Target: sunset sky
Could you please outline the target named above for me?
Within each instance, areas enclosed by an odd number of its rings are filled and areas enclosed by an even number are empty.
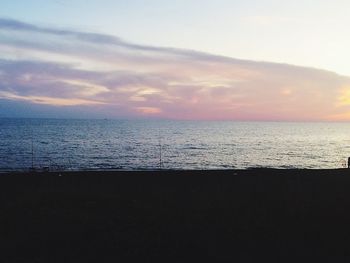
[[[0,117],[112,118],[148,118],[218,120],[343,121],[350,120],[350,36],[348,27],[350,23],[350,2],[345,0],[298,0],[294,1],[260,0],[253,1],[245,0],[130,0],[126,1],[110,0],[89,1],[77,0],[36,1],[2,0],[0,4]]]

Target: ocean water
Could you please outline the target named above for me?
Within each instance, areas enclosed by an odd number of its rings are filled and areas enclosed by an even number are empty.
[[[0,119],[0,171],[18,171],[27,170],[32,166],[37,169],[64,170],[92,170],[143,169],[243,169],[255,167],[294,168],[340,168],[346,165],[347,158],[350,154],[350,123],[302,123],[278,122],[182,121],[138,120],[80,120],[40,119]]]

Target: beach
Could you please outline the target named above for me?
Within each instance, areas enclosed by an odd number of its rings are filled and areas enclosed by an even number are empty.
[[[350,169],[321,170],[275,169],[250,169],[246,170],[178,170],[86,172],[5,173],[0,175],[0,237],[2,245],[1,262],[186,262],[256,262],[260,261],[281,262],[344,262],[350,259]]]

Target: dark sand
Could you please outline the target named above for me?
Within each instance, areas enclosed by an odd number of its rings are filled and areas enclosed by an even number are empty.
[[[281,170],[257,169],[244,171],[164,171],[132,172],[100,172],[62,173],[62,177],[56,173],[0,175],[0,235],[1,245],[0,262],[43,262],[47,263],[56,262],[200,262],[204,261],[217,262],[350,262],[350,169],[330,170]]]

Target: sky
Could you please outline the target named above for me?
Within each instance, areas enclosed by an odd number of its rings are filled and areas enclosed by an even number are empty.
[[[0,117],[117,118],[145,118],[223,120],[329,121],[350,121],[350,66],[348,68],[350,39],[347,28],[350,23],[350,2],[343,0],[306,0],[302,1],[248,0],[156,0],[100,1],[66,0],[47,1],[41,0],[2,0],[0,4]]]

